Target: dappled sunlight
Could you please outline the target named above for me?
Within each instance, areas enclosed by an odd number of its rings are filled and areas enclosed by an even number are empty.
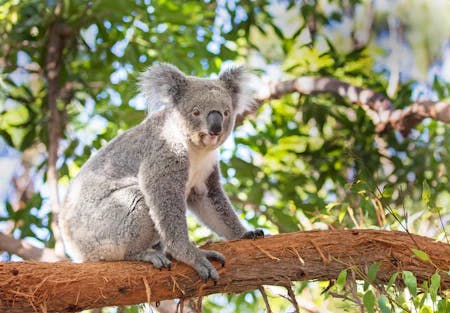
[[[62,244],[56,222],[69,185],[85,163],[110,141],[168,107],[159,85],[152,89],[140,83],[146,69],[158,62],[172,63],[189,76],[217,79],[221,70],[242,65],[246,67],[245,85],[254,91],[240,111],[234,131],[219,148],[221,184],[246,229],[263,229],[267,238],[253,241],[212,243],[225,248],[237,247],[229,256],[232,264],[246,261],[246,253],[252,253],[256,261],[247,267],[218,268],[219,275],[240,280],[208,285],[180,264],[171,273],[152,271],[167,282],[166,299],[177,298],[177,312],[243,312],[448,312],[448,266],[438,267],[435,262],[448,259],[417,247],[396,247],[413,267],[406,271],[389,245],[397,244],[394,236],[424,236],[441,248],[449,244],[450,220],[450,6],[449,0],[389,0],[219,1],[107,0],[34,1],[3,1],[0,6],[0,231],[0,261],[61,259],[54,248]],[[302,251],[283,247],[276,251],[258,244],[276,235],[295,232],[301,235],[355,230],[350,237],[369,250],[379,244],[377,252],[365,257],[373,262],[356,265],[334,258],[337,249],[307,241],[311,257],[327,270],[335,265],[335,276],[307,282],[296,274],[308,272],[310,264],[304,264]],[[133,275],[141,301],[153,304],[106,309],[102,312],[156,312],[154,281]],[[187,224],[191,241],[200,246],[223,240],[188,211]],[[34,291],[14,289],[14,301],[39,294],[45,302],[27,301],[37,310],[46,311],[51,299],[38,286]],[[170,121],[160,125],[162,137],[182,141],[184,132],[174,132],[180,122],[174,115]],[[276,286],[258,287],[258,267],[271,263]],[[357,241],[358,229],[369,231],[389,231],[392,237],[373,241]],[[110,292],[125,303],[139,303],[123,286]],[[199,297],[185,300],[177,281],[185,282],[185,289]],[[193,181],[201,181],[203,163],[198,162]],[[286,258],[286,279],[276,264]],[[230,284],[239,284],[239,294],[227,294]],[[83,310],[72,299],[68,311]],[[5,292],[0,282],[0,312]],[[113,167],[115,160],[106,158],[103,165]],[[253,275],[248,281],[241,275],[247,271]],[[8,283],[18,275],[7,272]],[[103,303],[115,304],[106,297],[99,297]],[[102,264],[91,265],[101,274]],[[126,206],[128,198],[119,198],[118,202]],[[145,272],[147,264],[131,265],[137,266]],[[420,266],[429,271],[424,279]],[[124,167],[137,167],[123,160]],[[200,294],[207,289],[209,296]]]

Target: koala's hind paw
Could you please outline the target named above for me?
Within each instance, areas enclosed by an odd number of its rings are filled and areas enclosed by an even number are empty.
[[[142,252],[136,255],[131,259],[135,260],[149,262],[153,264],[153,266],[159,269],[166,268],[169,270],[171,269],[171,262],[167,257],[163,251],[153,249],[149,249],[147,250]]]
[[[241,239],[255,239],[257,238],[264,237],[264,233],[262,229],[256,229],[254,230],[245,232],[241,237]]]
[[[218,261],[223,267],[225,264],[225,259],[223,255],[218,252],[209,250],[200,250],[201,255],[196,261],[194,267],[198,273],[201,278],[206,281],[210,279],[214,281],[215,285],[219,277],[218,273],[214,266],[208,261],[211,260]]]

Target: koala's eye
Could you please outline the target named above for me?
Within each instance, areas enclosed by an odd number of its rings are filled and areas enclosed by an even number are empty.
[[[195,108],[192,113],[194,116],[199,116],[200,115],[200,111],[199,110]]]
[[[224,116],[227,117],[229,116],[230,112],[229,110],[225,110],[224,112]]]

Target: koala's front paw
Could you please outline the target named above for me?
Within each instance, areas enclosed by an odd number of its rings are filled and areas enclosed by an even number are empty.
[[[196,270],[201,278],[206,281],[209,279],[211,279],[216,283],[219,277],[218,273],[214,266],[208,261],[211,260],[218,261],[223,267],[225,264],[225,259],[223,255],[218,252],[209,250],[200,250],[200,256],[196,260],[193,266]]]
[[[256,229],[253,231],[248,231],[244,233],[241,237],[241,239],[254,239],[262,237],[264,237],[264,233],[262,229]]]

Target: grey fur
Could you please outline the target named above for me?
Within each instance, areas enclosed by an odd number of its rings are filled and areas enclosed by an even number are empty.
[[[194,267],[203,279],[218,280],[218,273],[208,259],[216,260],[224,264],[224,258],[219,252],[200,250],[189,239],[185,215],[187,206],[210,228],[224,238],[231,239],[250,236],[239,220],[220,184],[220,176],[216,149],[222,144],[232,131],[237,114],[246,110],[251,98],[250,90],[245,87],[245,74],[242,68],[232,68],[221,73],[218,79],[205,79],[187,76],[171,64],[159,64],[151,67],[142,75],[141,90],[151,103],[166,106],[163,110],[153,113],[140,124],[118,136],[89,159],[71,183],[60,217],[60,224],[67,247],[77,261],[100,260],[139,260],[151,262],[157,267],[170,267],[170,260],[165,255],[165,251],[176,259]],[[215,133],[221,120],[221,136],[207,135],[212,126]],[[215,124],[210,126],[207,117],[211,111],[218,111],[209,119]]]

